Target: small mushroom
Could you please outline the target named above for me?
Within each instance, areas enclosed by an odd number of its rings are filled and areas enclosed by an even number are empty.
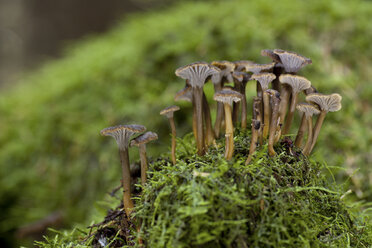
[[[232,112],[232,103],[234,102],[241,101],[243,97],[240,93],[228,88],[224,88],[223,90],[214,94],[214,100],[225,103],[224,104],[225,118],[226,126],[225,139],[226,137],[225,153],[225,157],[227,160],[231,160],[234,150],[233,133]]]
[[[338,94],[337,93],[329,95],[324,95],[320,93],[314,93],[307,96],[306,97],[306,101],[309,102],[313,103],[319,106],[320,111],[321,111],[318,117],[314,128],[313,131],[312,143],[310,148],[308,152],[308,154],[310,154],[314,147],[316,142],[323,122],[327,113],[330,112],[335,112],[341,109],[341,103],[342,97]]]
[[[241,118],[241,126],[243,130],[245,130],[247,126],[247,109],[246,90],[246,85],[249,80],[250,80],[250,76],[249,74],[245,72],[244,72],[237,71],[233,72],[233,77],[235,82],[240,82],[241,85],[240,92],[243,96],[242,103],[241,102],[242,107]]]
[[[272,111],[271,116],[271,120],[269,134],[268,147],[268,151],[270,156],[275,156],[275,151],[273,147],[275,143],[275,136],[277,129],[278,124],[279,126],[278,120],[278,116],[280,100],[280,95],[278,91],[270,89],[269,89],[265,91],[270,95]]]
[[[211,63],[214,67],[215,66],[221,70],[220,72],[212,75],[211,80],[214,86],[214,91],[215,93],[221,91],[223,87],[225,81],[230,82],[234,81],[231,75],[232,71],[233,72],[235,65],[234,63],[227,61],[214,61]],[[214,127],[214,131],[216,138],[219,138],[220,134],[221,127],[223,119],[224,111],[223,103],[217,102],[217,110],[215,123]]]
[[[303,137],[306,130],[307,121],[306,120],[306,116],[303,114],[301,119],[300,126],[298,130],[294,144],[295,146],[300,148],[302,145]],[[312,86],[311,87],[303,91],[305,95],[308,95],[313,93],[317,93],[316,87]]]
[[[169,120],[170,125],[172,134],[172,144],[171,153],[172,161],[175,166],[176,162],[176,154],[175,156],[176,148],[176,130],[174,120],[174,112],[179,110],[180,109],[178,106],[174,105],[169,107],[168,107],[160,111],[160,115],[162,115],[166,116]]]
[[[253,74],[251,78],[251,79],[256,80],[259,85],[260,83],[260,87],[263,91],[262,99],[263,104],[264,114],[263,121],[264,119],[263,128],[263,138],[266,139],[269,131],[270,117],[270,102],[268,93],[265,91],[268,89],[269,85],[276,77],[273,73],[260,73],[256,74]]]
[[[103,129],[100,133],[104,136],[110,136],[114,137],[118,145],[119,149],[119,153],[121,162],[122,172],[123,199],[124,209],[129,219],[131,214],[134,207],[133,202],[131,198],[131,189],[130,191],[131,183],[130,166],[128,149],[130,137],[134,134],[143,132],[147,129],[141,125],[119,125],[117,126],[110,127]]]
[[[264,56],[271,58],[276,63],[273,69],[273,73],[275,74],[276,78],[272,83],[272,89],[277,90],[279,93],[281,88],[279,77],[283,72],[284,74],[284,67],[282,63],[281,62],[280,57],[276,54],[275,54],[273,50],[266,49],[261,51],[261,55]]]
[[[232,62],[235,64],[235,71],[239,72],[244,71],[246,70],[246,66],[250,64],[254,64],[254,62],[253,61],[245,60],[239,60],[241,61],[236,61]]]
[[[275,53],[280,59],[281,64],[284,66],[285,72],[290,73],[296,73],[302,68],[306,65],[310,64],[312,63],[311,59],[305,57],[294,52],[287,51],[279,49],[274,49],[273,53]]]
[[[320,111],[317,106],[307,103],[301,103],[296,106],[296,109],[303,113],[303,114],[305,117],[308,129],[308,135],[307,140],[305,146],[303,150],[303,154],[307,156],[309,155],[312,142],[313,131],[312,118],[312,117],[315,113],[316,115],[320,113]]]
[[[188,80],[189,85],[193,88],[193,106],[194,116],[196,117],[197,131],[196,138],[197,136],[197,147],[199,155],[204,155],[205,151],[204,141],[203,120],[203,111],[202,107],[203,97],[203,87],[205,82],[208,77],[219,72],[221,70],[204,62],[197,62],[178,68],[175,72],[176,75],[184,79]]]
[[[289,74],[282,74],[279,79],[282,84],[285,84],[290,86],[292,90],[291,96],[291,101],[288,114],[286,120],[282,134],[287,134],[290,130],[297,102],[298,93],[306,89],[310,88],[311,84],[311,82],[305,78],[300,76]]]
[[[147,132],[137,137],[137,138],[131,141],[131,146],[138,146],[139,148],[140,153],[141,169],[141,182],[143,186],[146,183],[147,175],[148,164],[146,152],[146,144],[151,141],[156,140],[158,139],[158,135],[156,133],[152,132]]]
[[[252,119],[252,125],[251,123],[252,129],[252,133],[250,146],[249,150],[249,154],[245,163],[247,165],[249,164],[256,149],[258,140],[259,132],[259,131],[261,127],[260,124],[262,123],[258,120]]]

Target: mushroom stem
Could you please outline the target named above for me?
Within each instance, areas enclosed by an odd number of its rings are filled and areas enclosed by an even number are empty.
[[[277,129],[278,123],[278,115],[280,100],[280,98],[274,95],[271,96],[272,107],[272,111],[270,127],[269,131],[268,150],[270,156],[275,156],[276,153],[273,147],[275,143],[275,134]]]
[[[265,90],[263,93],[263,98],[264,116],[264,120],[263,135],[263,139],[266,139],[268,135],[270,122],[270,110],[269,95]]]
[[[206,144],[209,145],[213,144],[215,142],[215,138],[213,130],[211,117],[210,110],[207,99],[204,93],[203,94],[203,110],[205,122],[206,128]]]
[[[298,93],[293,93],[292,95],[290,107],[285,124],[283,132],[283,134],[285,134],[289,133],[290,129],[293,119],[296,106]]]
[[[140,156],[141,166],[141,182],[143,186],[146,182],[147,178],[147,174],[148,164],[146,152],[146,145],[144,144],[140,144],[139,147]]]
[[[225,137],[225,157],[227,160],[231,160],[233,153],[234,149],[233,136],[233,130],[232,113],[231,109],[232,109],[231,105],[227,103],[224,103],[225,119],[226,126]]]
[[[279,105],[279,110],[280,124],[282,125],[284,122],[286,114],[288,108],[288,104],[290,96],[290,90],[288,86],[284,85],[282,85],[280,93],[281,98],[280,107]],[[282,134],[286,134],[284,133],[282,132]]]
[[[295,146],[300,148],[302,145],[302,143],[304,135],[306,128],[307,121],[306,120],[305,114],[303,114],[301,120],[300,127],[299,127],[297,135],[295,141],[294,146],[295,144]]]
[[[247,165],[249,164],[256,149],[259,133],[260,125],[260,121],[256,120],[252,120],[252,134],[248,157],[245,163]]]
[[[131,183],[130,170],[129,157],[128,148],[124,148],[126,149],[119,149],[119,153],[121,162],[122,170],[122,179],[123,195],[123,199],[124,209],[129,219],[131,214],[134,207],[133,200],[132,202],[131,195]]]
[[[244,131],[246,129],[247,125],[247,107],[246,90],[246,85],[244,82],[242,85],[241,92],[243,96],[241,103],[242,107],[241,118],[241,127]]]
[[[222,102],[217,102],[217,107],[216,118],[214,127],[215,137],[218,138],[219,138],[220,134],[224,112],[224,107]],[[222,88],[221,84],[214,84],[214,89],[215,93],[221,91],[222,89]]]
[[[238,102],[233,102],[233,107],[232,118],[233,124],[236,124],[238,120],[240,105],[240,101]],[[240,93],[241,93],[241,84],[240,82],[236,82],[235,87],[234,85],[234,90]]]
[[[258,134],[258,138],[261,144],[263,143],[262,132],[262,126],[261,124],[263,119],[262,112],[262,108],[261,99],[259,97],[255,97],[253,103],[253,119],[254,119],[260,122],[260,128],[257,130]]]
[[[310,154],[310,150],[313,138],[313,129],[312,120],[312,116],[306,116],[306,120],[308,128],[308,135],[307,140],[305,146],[303,150],[303,154],[306,156],[308,156]]]
[[[176,150],[176,130],[175,126],[174,119],[175,118],[171,117],[169,119],[172,135],[172,143],[171,152],[172,162],[174,166],[176,163],[176,154],[175,156]]]
[[[317,140],[318,136],[320,132],[321,127],[327,113],[326,111],[321,111],[321,112],[317,119],[315,126],[313,130],[312,143],[310,148],[308,152],[308,154],[310,154],[314,147]]]
[[[197,145],[198,155],[201,156],[205,154],[204,144],[203,115],[202,107],[203,97],[203,89],[200,87],[194,87],[193,90],[194,103],[194,108],[196,119],[196,131],[197,141],[196,139]]]

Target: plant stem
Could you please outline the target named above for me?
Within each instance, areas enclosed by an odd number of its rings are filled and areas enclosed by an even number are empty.
[[[146,152],[146,144],[140,144],[139,147],[140,156],[141,166],[141,182],[143,186],[146,182],[147,178],[147,174],[148,164]]]
[[[299,148],[302,146],[302,143],[304,135],[306,128],[307,121],[306,120],[305,114],[303,114],[301,120],[300,127],[299,127],[297,135],[295,140],[294,145]]]
[[[233,136],[233,126],[231,109],[232,109],[231,105],[227,103],[224,103],[225,119],[226,128],[225,135],[225,140],[226,138],[225,145],[225,157],[227,160],[231,160],[233,153],[234,149]]]
[[[312,120],[312,116],[307,116],[306,119],[307,124],[308,128],[308,134],[307,141],[303,150],[303,154],[306,156],[308,156],[310,153],[310,149],[312,144],[313,136],[313,129]]]
[[[290,107],[285,124],[283,132],[283,134],[288,134],[290,132],[290,128],[293,120],[295,110],[297,101],[297,98],[298,94],[296,93],[292,93],[292,95]]]
[[[321,112],[317,119],[315,126],[313,130],[312,143],[309,151],[308,154],[310,154],[314,147],[317,140],[318,136],[320,132],[321,127],[327,113],[326,111],[321,111]]]
[[[175,126],[174,119],[173,117],[170,117],[169,120],[171,128],[172,136],[172,143],[171,152],[172,162],[174,166],[176,163],[176,154],[175,156],[176,150],[176,130]]]
[[[128,218],[130,219],[130,215],[134,206],[133,202],[131,198],[131,183],[130,170],[129,157],[128,148],[124,148],[126,149],[120,149],[119,152],[121,162],[122,172],[122,179],[123,195],[123,199],[124,209],[126,213]]]
[[[207,99],[204,93],[203,94],[203,111],[205,120],[206,130],[206,144],[209,145],[213,144],[215,141],[214,133],[213,130],[211,117],[210,110]]]
[[[194,109],[196,118],[196,122],[197,140],[196,139],[197,145],[198,155],[201,156],[205,154],[204,140],[203,119],[202,103],[203,95],[203,89],[199,87],[195,87],[193,88],[194,96]]]

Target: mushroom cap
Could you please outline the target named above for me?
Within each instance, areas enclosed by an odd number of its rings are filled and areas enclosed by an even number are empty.
[[[236,61],[232,62],[235,64],[235,71],[244,71],[247,65],[251,64],[255,63],[254,62],[247,60],[239,60],[241,61]]]
[[[222,61],[214,61],[210,64],[220,69],[220,72],[218,73],[213,74],[211,79],[213,84],[217,84],[220,83],[221,79],[225,76],[228,82],[232,82],[233,80],[231,74],[234,71],[235,65],[234,63],[229,61],[224,60]]]
[[[167,107],[164,109],[160,111],[160,115],[164,115],[168,117],[169,118],[173,117],[173,113],[176,111],[180,110],[180,107],[175,105],[174,105]]]
[[[275,97],[280,99],[280,94],[277,90],[271,89],[267,89],[266,91],[271,97]]]
[[[291,86],[292,90],[293,93],[296,94],[301,91],[302,91],[311,87],[311,82],[304,77],[296,75],[288,74],[282,74],[279,78],[279,79],[282,84],[286,84],[290,86]]]
[[[301,68],[308,64],[312,63],[311,59],[305,57],[294,52],[282,50],[280,49],[274,49],[273,53],[274,53],[279,56],[280,60],[284,67],[286,72],[290,73],[294,73],[298,72]]]
[[[247,82],[251,78],[250,74],[246,73],[248,72],[239,71],[235,71],[232,73],[232,77],[236,80],[240,82]]]
[[[101,135],[106,136],[110,136],[114,137],[119,147],[119,149],[124,149],[128,148],[129,142],[129,138],[134,134],[143,132],[147,129],[143,126],[141,125],[137,125],[133,124],[135,125],[120,125],[106,128],[100,131]]]
[[[275,62],[271,62],[273,63],[263,64],[259,64],[255,63],[247,64],[245,67],[246,71],[254,74],[258,74],[262,72],[272,72],[273,69],[275,65]]]
[[[142,144],[145,144],[151,141],[156,140],[158,139],[158,135],[156,133],[149,131],[137,137],[130,142],[131,146],[135,146],[134,145],[138,146]]]
[[[228,88],[224,88],[223,90],[215,93],[214,96],[214,100],[232,105],[233,102],[238,102],[242,100],[243,96],[242,94],[238,92]]]
[[[337,111],[341,109],[341,102],[342,98],[339,94],[335,93],[334,94],[326,95],[319,93],[313,93],[306,96],[306,101],[317,104],[319,106],[320,110],[328,112],[333,112]]]
[[[300,103],[296,105],[296,109],[301,112],[302,112],[307,116],[318,115],[320,112],[319,108],[316,105],[308,103]]]
[[[175,97],[174,98],[175,101],[179,101],[183,100],[191,102],[192,100],[192,90],[191,86],[187,86],[185,87],[176,93]]]
[[[179,68],[174,72],[177,76],[187,80],[189,80],[189,84],[193,87],[197,87],[202,88],[207,78],[212,75],[220,72],[220,69],[205,62],[196,62]]]
[[[313,86],[310,86],[310,88],[304,90],[304,94],[307,95],[314,93],[318,93],[317,89]]]
[[[263,90],[269,89],[268,88],[270,83],[276,78],[275,74],[271,73],[256,73],[258,74],[254,74],[251,76],[251,80],[255,80],[259,82]]]
[[[263,56],[270,57],[274,62],[281,63],[280,57],[276,54],[275,54],[273,50],[265,49],[263,50],[261,50],[261,55]]]

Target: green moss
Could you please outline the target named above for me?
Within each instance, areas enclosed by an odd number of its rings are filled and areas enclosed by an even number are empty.
[[[149,179],[136,203],[136,218],[142,222],[141,237],[146,241],[147,247],[369,247],[372,243],[372,226],[362,221],[362,216],[352,214],[351,207],[342,200],[342,192],[337,184],[327,183],[325,169],[321,164],[308,160],[297,151],[290,149],[286,142],[276,146],[277,156],[273,157],[267,156],[267,146],[262,147],[258,150],[251,164],[245,165],[247,146],[250,142],[248,134],[237,131],[235,138],[236,150],[233,160],[228,162],[223,158],[224,148],[223,139],[218,141],[218,147],[211,147],[206,155],[202,157],[194,155],[195,147],[192,134],[179,140],[178,163],[174,166],[167,157],[155,160],[150,167]],[[95,241],[92,237],[84,243],[73,237],[68,241],[76,245],[89,245]],[[40,243],[40,247],[50,247],[54,239],[50,238],[48,242]],[[118,232],[117,226],[110,224],[114,234]],[[59,245],[65,244],[63,237],[56,240]],[[111,242],[116,242],[113,234]],[[92,233],[101,233],[99,229]]]
[[[325,0],[299,1],[254,0],[250,1],[234,0],[228,1],[195,2],[178,4],[164,11],[134,16],[124,21],[114,29],[101,37],[89,37],[68,49],[64,58],[47,64],[37,71],[26,76],[14,86],[2,91],[0,99],[0,207],[0,242],[13,236],[14,231],[21,226],[43,218],[56,210],[63,210],[65,218],[65,225],[84,220],[91,214],[90,203],[102,198],[107,189],[118,184],[120,176],[117,172],[119,163],[114,142],[99,137],[99,130],[111,125],[134,123],[142,124],[159,133],[160,141],[151,148],[150,155],[165,152],[169,144],[168,123],[157,113],[164,107],[172,103],[173,94],[185,84],[174,76],[174,69],[194,61],[230,60],[249,59],[264,63],[269,60],[259,55],[261,48],[280,48],[296,51],[312,59],[314,63],[302,71],[319,90],[327,93],[338,92],[343,96],[343,111],[327,115],[313,158],[331,163],[337,180],[342,181],[360,167],[360,171],[344,187],[358,193],[356,199],[372,200],[370,177],[370,148],[372,140],[372,107],[371,66],[372,49],[370,45],[372,6],[370,1]],[[186,103],[177,117],[178,132],[183,134],[191,130],[190,106]],[[248,99],[254,95],[254,88],[251,84],[247,89]],[[130,157],[135,158],[138,154],[134,149]],[[211,96],[210,84],[206,93]]]

